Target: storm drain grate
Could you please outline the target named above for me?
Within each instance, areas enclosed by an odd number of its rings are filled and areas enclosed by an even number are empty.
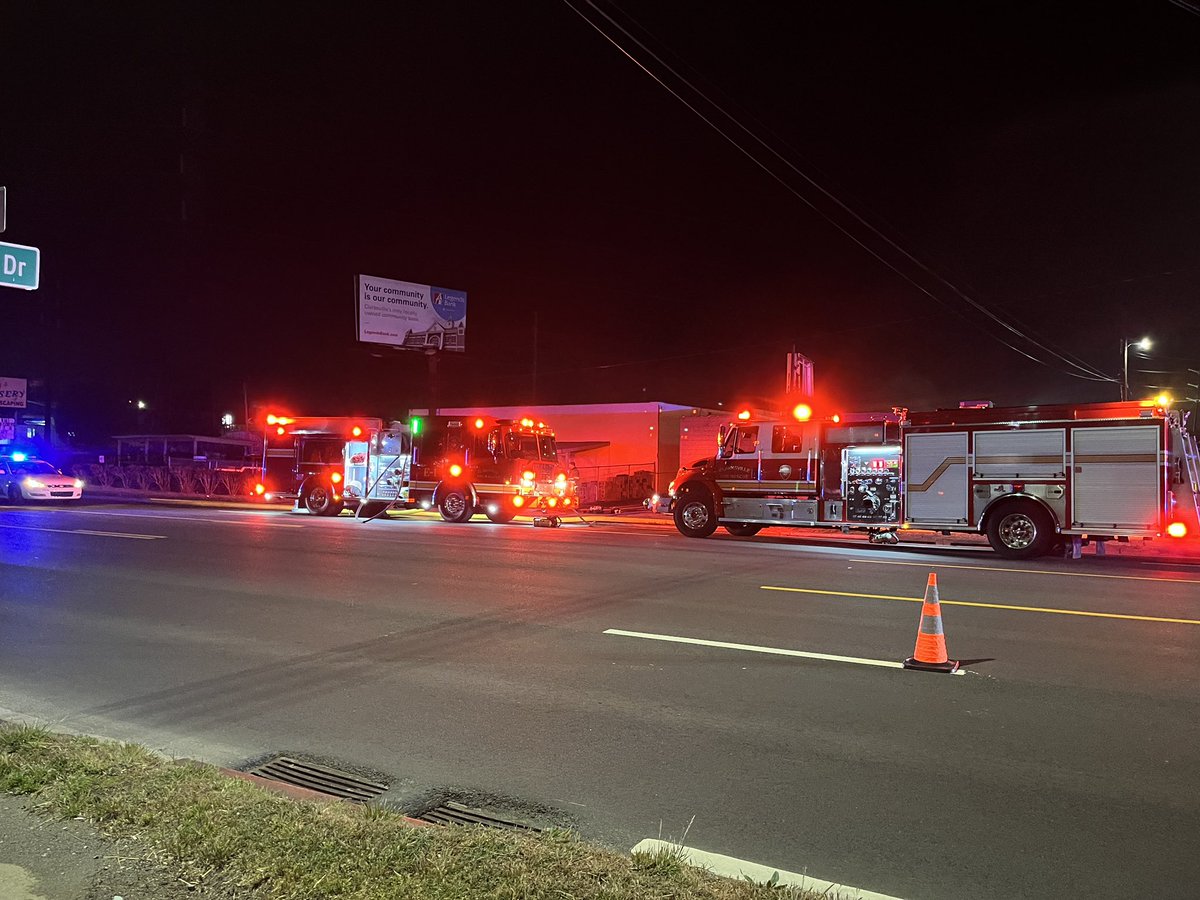
[[[350,773],[283,756],[250,770],[252,774],[348,800],[365,803],[382,794],[388,789],[387,785],[366,780]]]
[[[451,801],[448,801],[413,817],[420,821],[441,825],[479,825],[489,827],[528,832],[541,832],[540,828],[522,823],[501,818]]]

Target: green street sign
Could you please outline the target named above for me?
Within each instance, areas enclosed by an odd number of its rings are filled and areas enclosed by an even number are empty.
[[[0,242],[0,286],[16,287],[27,290],[37,289],[39,284],[40,258],[40,250],[34,247]]]

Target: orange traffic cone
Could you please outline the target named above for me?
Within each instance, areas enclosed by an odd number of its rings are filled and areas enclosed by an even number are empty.
[[[953,673],[959,668],[959,661],[948,659],[939,602],[936,573],[930,573],[924,598],[914,655],[903,662],[904,668],[947,673]]]

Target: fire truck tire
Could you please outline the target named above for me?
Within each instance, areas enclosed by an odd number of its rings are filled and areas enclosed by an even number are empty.
[[[748,537],[756,535],[764,526],[758,524],[746,523],[732,523],[724,526],[727,532],[732,535],[742,537]]]
[[[445,521],[460,523],[469,521],[474,512],[473,502],[469,493],[460,488],[445,488],[439,494],[437,505],[439,513]]]
[[[497,524],[505,524],[511,522],[514,518],[516,514],[515,509],[502,501],[496,501],[485,506],[485,514],[490,521]],[[495,512],[491,511],[494,506]]]
[[[369,500],[361,503],[358,510],[358,516],[361,518],[372,518],[381,514],[387,509],[388,505],[387,501],[375,500]]]
[[[1009,559],[1028,559],[1044,555],[1051,547],[1056,537],[1051,515],[1036,502],[1024,500],[1006,502],[988,516],[987,533],[990,545],[999,556]]]
[[[685,495],[677,499],[673,514],[674,521],[677,528],[685,536],[697,538],[706,538],[713,534],[718,524],[712,498],[706,493],[697,492]]]
[[[326,485],[316,481],[305,489],[302,499],[303,506],[310,514],[322,516],[335,516],[341,513],[342,504],[334,500],[333,491]]]

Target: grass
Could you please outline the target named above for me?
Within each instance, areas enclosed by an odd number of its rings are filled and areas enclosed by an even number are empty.
[[[525,835],[480,827],[419,828],[408,825],[400,815],[383,809],[340,802],[298,802],[273,795],[252,784],[226,777],[212,767],[166,761],[137,746],[62,735],[28,726],[0,727],[0,791],[31,795],[42,814],[86,819],[111,838],[137,838],[154,848],[159,858],[188,883],[223,884],[263,900],[390,900],[398,897],[435,900],[458,898],[520,898],[629,900],[815,898],[818,894],[721,878],[685,865],[675,851],[621,855],[585,844],[569,831]]]

